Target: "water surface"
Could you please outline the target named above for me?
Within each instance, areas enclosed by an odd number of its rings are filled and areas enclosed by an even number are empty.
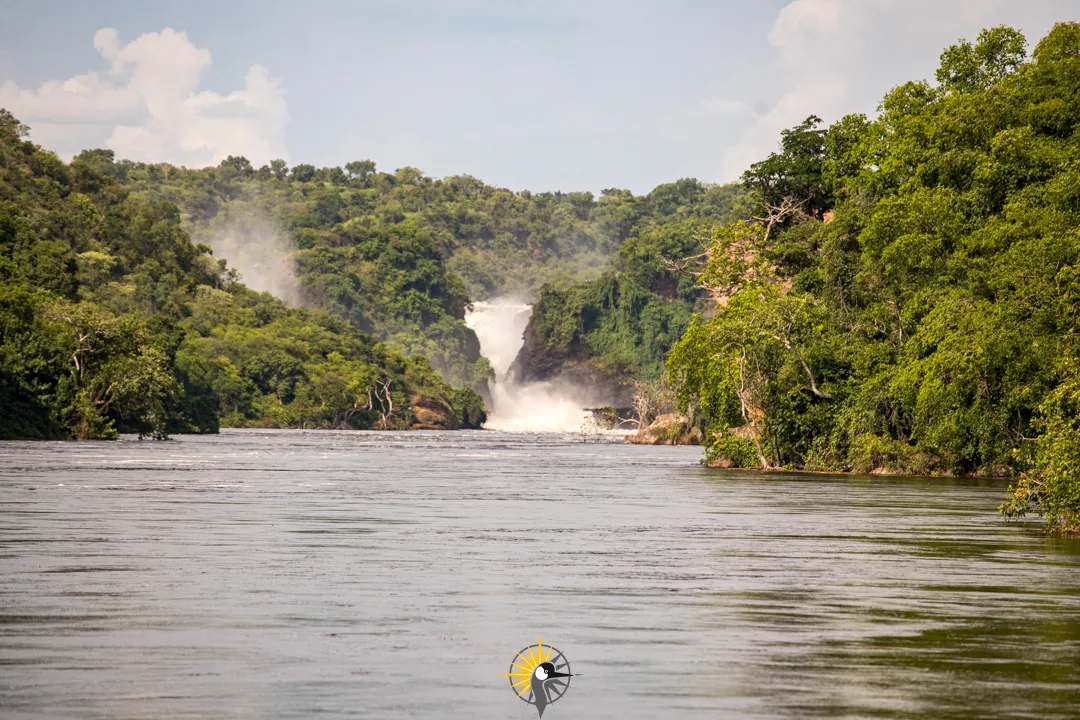
[[[994,515],[1005,489],[1000,481],[788,475],[707,471],[697,465],[700,449],[583,443],[575,436],[463,432],[368,433],[239,431],[160,443],[0,443],[0,714],[8,718],[536,718],[535,709],[514,698],[502,676],[515,652],[541,635],[566,653],[580,677],[544,718],[1076,717],[1080,694],[1080,541],[1045,536],[1036,524],[1008,524]]]

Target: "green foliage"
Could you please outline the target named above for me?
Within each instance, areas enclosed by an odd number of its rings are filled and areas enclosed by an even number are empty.
[[[936,75],[937,81],[950,90],[968,93],[986,89],[1019,69],[1026,56],[1026,41],[1021,33],[1007,26],[1000,26],[980,33],[974,45],[965,40],[945,50],[941,57],[941,64]]]
[[[874,472],[1019,474],[1013,498],[1002,510],[1013,516],[1042,511],[1053,528],[1074,529],[1080,517],[1080,432],[1075,339],[1080,329],[1080,173],[1080,24],[1058,24],[1024,63],[1024,38],[1011,28],[996,28],[944,51],[937,88],[914,81],[888,92],[874,121],[853,115],[822,131],[814,117],[784,135],[781,151],[751,168],[743,179],[765,206],[798,208],[766,223],[730,225],[714,233],[702,282],[720,301],[713,319],[693,321],[670,354],[667,366],[683,406],[696,408],[706,422],[708,453],[745,461],[752,446],[759,465]]]
[[[276,161],[256,170],[245,157],[229,156],[217,166],[196,170],[118,160],[110,150],[87,150],[68,165],[21,139],[26,130],[13,119],[5,120],[6,152],[19,155],[17,172],[6,174],[7,204],[0,206],[3,279],[46,290],[73,303],[91,303],[107,314],[155,317],[172,343],[166,363],[178,386],[166,402],[173,430],[213,431],[220,425],[401,425],[415,379],[390,369],[392,356],[424,357],[451,385],[481,390],[494,374],[464,316],[470,300],[499,294],[542,295],[538,319],[551,325],[544,336],[594,357],[612,371],[657,378],[667,349],[680,335],[702,294],[690,277],[672,271],[663,260],[696,253],[713,225],[746,211],[745,193],[738,187],[708,187],[690,178],[663,185],[644,196],[609,188],[598,199],[590,193],[514,193],[466,176],[432,179],[413,167],[380,173],[371,161],[353,161],[340,169]],[[342,345],[310,346],[311,325],[325,322],[245,291],[225,262],[211,257],[208,245],[220,237],[239,233],[249,242],[280,231],[286,236],[304,303],[346,322],[330,331],[339,335],[370,334],[388,346],[369,358],[346,337]],[[468,426],[483,414],[469,393],[457,393]],[[42,194],[31,201],[21,195],[30,177]],[[453,391],[425,380],[431,393],[448,400]]]
[[[286,176],[284,163],[249,172],[240,157],[224,161],[219,167],[193,170],[97,159],[104,171],[143,194],[176,202],[194,238],[211,238],[239,215],[258,215],[285,231],[295,249],[290,258],[296,267],[307,303],[332,313],[411,355],[425,355],[450,382],[477,388],[494,376],[472,331],[463,324],[467,302],[499,295],[535,296],[542,287],[564,287],[599,278],[618,253],[618,270],[632,274],[637,286],[662,298],[692,304],[701,295],[690,279],[667,272],[659,258],[694,253],[715,222],[745,210],[739,187],[708,187],[690,178],[663,185],[640,198],[625,190],[607,189],[597,199],[590,193],[516,193],[487,185],[467,175],[433,180],[414,168],[401,168],[396,173],[377,172],[372,161],[353,161],[341,169],[298,165]]]
[[[680,181],[645,199],[623,191],[609,191],[598,201],[589,193],[516,193],[489,186],[467,175],[435,181],[414,168],[402,168],[394,173],[377,172],[373,161],[350,161],[343,169],[296,165],[289,172],[281,160],[254,172],[244,158],[229,158],[216,168],[193,170],[112,160],[110,153],[81,155],[84,162],[142,194],[176,203],[193,237],[211,239],[241,216],[262,217],[268,225],[283,229],[295,250],[289,261],[295,265],[307,304],[329,311],[411,355],[426,355],[445,378],[456,384],[480,387],[494,376],[488,362],[481,357],[476,335],[463,323],[468,300],[503,294],[531,295],[547,280],[574,281],[597,276],[642,213],[675,213],[684,197],[707,194],[697,181]]]
[[[471,388],[463,387],[453,391],[450,397],[451,403],[455,410],[456,417],[460,426],[465,429],[479,429],[487,418],[485,407],[482,397]]]
[[[111,151],[84,151],[69,166],[23,138],[27,130],[5,111],[0,112],[0,437],[98,439],[128,432],[160,438],[177,431],[216,432],[220,424],[284,427],[406,427],[411,423],[410,399],[422,393],[449,403],[467,424],[477,427],[484,417],[483,402],[472,390],[456,390],[444,382],[423,357],[406,357],[340,319],[323,313],[287,308],[278,298],[250,291],[181,228],[181,214],[172,202],[152,194],[134,193],[117,181],[142,173],[146,182],[164,182],[167,167],[115,163]],[[416,270],[394,286],[399,301],[409,303],[410,291],[425,282],[432,253],[413,235],[389,246],[402,260],[392,267]],[[214,171],[231,182],[257,175],[245,158],[229,157]],[[218,204],[212,195],[203,195],[197,211],[212,215]],[[466,300],[458,280],[450,300],[459,313]],[[278,183],[286,169],[281,162],[266,173]]]
[[[1080,533],[1080,361],[1074,356],[1064,358],[1059,372],[1060,383],[1041,403],[1036,424],[1042,432],[1036,443],[1034,467],[1020,477],[1015,487],[1009,488],[1013,496],[1000,509],[1008,517],[1021,517],[1030,512],[1044,513],[1048,526],[1065,532]]]
[[[719,460],[725,467],[739,468],[750,468],[758,466],[758,457],[752,440],[735,436],[730,434],[726,434],[715,438],[707,447],[705,460],[706,464],[717,464]]]
[[[823,166],[826,156],[826,130],[817,128],[823,120],[816,116],[811,116],[797,127],[781,131],[781,152],[772,154],[766,159],[754,164],[743,174],[743,182],[749,188],[755,191],[766,205],[779,205],[784,198],[796,197],[805,203],[809,211],[819,215],[833,205],[832,192],[823,181]]]
[[[550,286],[544,287],[533,311],[533,326],[539,339],[547,346],[592,359],[599,366],[614,373],[643,378],[657,378],[661,373],[667,351],[681,335],[688,323],[691,311],[686,303],[665,301],[645,289],[630,275],[613,273],[604,275],[597,281],[560,291]]]
[[[747,213],[746,194],[735,186],[707,187],[689,179],[661,186],[636,202],[641,208],[620,246],[615,268],[589,283],[544,285],[530,320],[534,337],[545,346],[592,363],[605,370],[634,379],[655,380],[661,376],[667,353],[686,329],[694,309],[706,296],[690,274],[675,269],[672,263],[701,252],[703,242],[714,226]]]

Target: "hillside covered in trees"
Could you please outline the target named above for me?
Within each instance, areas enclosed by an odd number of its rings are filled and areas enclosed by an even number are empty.
[[[5,118],[3,281],[11,295],[4,383],[15,406],[3,436],[98,437],[122,430],[203,431],[229,426],[365,427],[409,424],[407,399],[419,392],[440,396],[454,406],[464,427],[484,416],[479,397],[494,375],[464,317],[468,302],[492,296],[582,292],[592,297],[613,283],[627,322],[605,328],[610,370],[630,376],[658,375],[665,351],[683,332],[699,290],[655,267],[659,252],[695,246],[744,194],[738,187],[707,187],[695,180],[679,180],[641,196],[612,188],[596,198],[590,193],[513,193],[465,176],[434,180],[409,167],[383,174],[367,161],[320,169],[276,161],[256,170],[240,156],[200,170],[117,160],[111,150],[84,150],[69,165],[23,138],[27,130],[8,114]],[[97,364],[109,356],[128,359],[146,347],[160,348],[160,390],[132,389],[156,408],[151,422],[146,408],[127,408],[128,400],[93,398],[101,431],[72,419],[90,412],[70,410],[80,390],[67,387],[60,348],[47,360],[26,358],[16,348],[63,328],[79,342],[104,343],[84,350]],[[250,291],[229,261],[238,254],[255,256],[253,281],[273,276],[272,295]],[[86,335],[87,318],[56,321],[55,303],[66,302],[105,328]],[[377,406],[389,376],[397,378],[394,420],[384,418]],[[316,387],[332,370],[349,381],[336,396]],[[83,383],[81,350],[70,349],[75,376]],[[112,337],[128,337],[127,344],[105,347]],[[573,310],[574,322],[590,312],[584,305]],[[227,259],[212,251],[224,239]],[[632,270],[604,273],[614,263]],[[122,319],[138,331],[108,324]]]
[[[252,292],[233,277],[205,246],[193,243],[181,227],[180,214],[172,202],[140,196],[100,171],[101,153],[85,153],[68,165],[24,138],[28,129],[5,111],[0,115],[0,437],[105,439],[124,431],[163,437],[169,432],[213,432],[219,425],[283,427],[406,427],[417,421],[414,398],[456,414],[451,424],[476,427],[483,421],[483,402],[470,388],[455,389],[443,382],[424,357],[403,355],[332,315],[287,307],[269,294]]]
[[[260,255],[276,248],[278,258],[259,258],[264,266],[285,262],[296,278],[293,303],[324,309],[410,355],[425,355],[447,380],[479,389],[494,376],[464,318],[467,303],[495,296],[533,297],[545,281],[563,285],[599,276],[644,215],[672,213],[684,198],[665,186],[642,198],[620,190],[608,190],[598,199],[590,193],[514,193],[467,176],[433,179],[408,166],[393,173],[378,172],[371,161],[349,162],[343,167],[318,168],[275,161],[257,170],[244,158],[230,158],[217,167],[195,170],[114,160],[106,150],[84,154],[99,172],[143,196],[175,202],[193,239],[218,248],[221,238],[229,239],[230,252]]]
[[[567,373],[611,386],[624,385],[622,404],[629,404],[630,383],[659,381],[668,352],[685,331],[695,310],[709,310],[708,294],[693,277],[680,272],[679,266],[668,259],[698,254],[716,227],[739,218],[748,218],[752,207],[748,193],[741,185],[705,186],[694,180],[686,179],[656,188],[636,209],[631,231],[622,242],[610,269],[594,280],[578,283],[547,283],[542,286],[526,331],[524,345],[514,369],[520,380],[545,380]]]
[[[714,317],[695,317],[667,361],[682,404],[705,426],[711,464],[922,474],[1010,474],[1018,478],[1005,513],[1045,512],[1051,527],[1080,527],[1080,23],[1062,23],[1026,55],[1026,39],[1006,26],[983,32],[974,43],[962,42],[943,52],[935,83],[909,81],[886,94],[875,119],[851,115],[826,128],[816,116],[783,134],[781,150],[753,166],[743,178],[759,202],[758,221],[731,223],[717,232],[702,258],[685,266],[718,302]]]
[[[464,319],[467,303],[499,296],[529,298],[587,286],[607,271],[603,283],[619,283],[617,304],[625,307],[629,323],[606,330],[605,369],[658,377],[666,350],[680,336],[690,316],[689,305],[666,303],[677,296],[688,302],[701,293],[662,274],[655,266],[657,254],[698,246],[714,225],[727,219],[743,194],[741,187],[708,187],[691,178],[664,185],[641,197],[619,189],[605,190],[598,199],[588,192],[514,192],[465,176],[434,179],[411,167],[380,173],[370,160],[323,168],[275,161],[256,169],[243,157],[231,157],[216,167],[197,169],[116,160],[110,151],[86,151],[79,157],[103,175],[143,197],[169,201],[179,207],[182,223],[195,242],[210,245],[234,267],[244,254],[254,259],[254,275],[289,275],[267,288],[294,304],[323,309],[410,355],[425,355],[448,382],[482,390],[494,375]],[[660,319],[662,337],[652,338],[654,318]],[[594,288],[584,293],[602,303]]]

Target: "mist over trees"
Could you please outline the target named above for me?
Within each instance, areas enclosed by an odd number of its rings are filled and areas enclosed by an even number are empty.
[[[175,203],[194,240],[257,260],[259,268],[273,268],[278,237],[283,237],[298,283],[296,304],[323,309],[409,354],[426,356],[447,381],[481,390],[494,376],[463,316],[468,303],[497,296],[533,297],[597,279],[614,266],[634,265],[635,289],[678,280],[660,278],[655,255],[701,244],[694,234],[707,235],[712,225],[729,217],[742,188],[707,186],[691,178],[664,185],[641,197],[620,189],[606,189],[598,198],[588,192],[511,192],[463,175],[436,180],[411,167],[380,173],[372,161],[355,161],[326,169],[275,161],[257,170],[244,158],[232,156],[216,167],[195,170],[99,158],[99,171],[142,195]],[[689,308],[654,303],[653,314],[661,315],[671,337],[649,344],[649,374],[658,376],[665,352],[689,322]],[[636,349],[632,353],[610,363],[622,371],[636,372]],[[261,236],[236,232],[253,224],[255,218],[266,229]],[[269,280],[259,273],[244,279],[261,287]],[[615,344],[641,345],[642,338],[619,338]],[[696,296],[691,284],[683,283],[682,297]]]
[[[421,355],[408,357],[329,314],[290,308],[273,296],[248,290],[205,245],[194,244],[182,228],[179,210],[171,202],[134,193],[111,177],[112,157],[107,151],[89,151],[68,164],[23,138],[28,130],[4,110],[0,113],[0,437],[96,439],[115,437],[119,431],[164,438],[169,432],[214,432],[220,426],[395,428],[411,424],[410,400],[418,395],[431,396],[453,410],[460,425],[477,427],[483,419],[483,401],[470,389],[446,385]]]

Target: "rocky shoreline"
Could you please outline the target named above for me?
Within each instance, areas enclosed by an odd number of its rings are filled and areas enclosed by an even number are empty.
[[[674,413],[660,415],[649,425],[640,429],[634,434],[626,435],[626,442],[633,444],[658,445],[701,445],[704,438],[700,429],[692,425],[688,417]]]

